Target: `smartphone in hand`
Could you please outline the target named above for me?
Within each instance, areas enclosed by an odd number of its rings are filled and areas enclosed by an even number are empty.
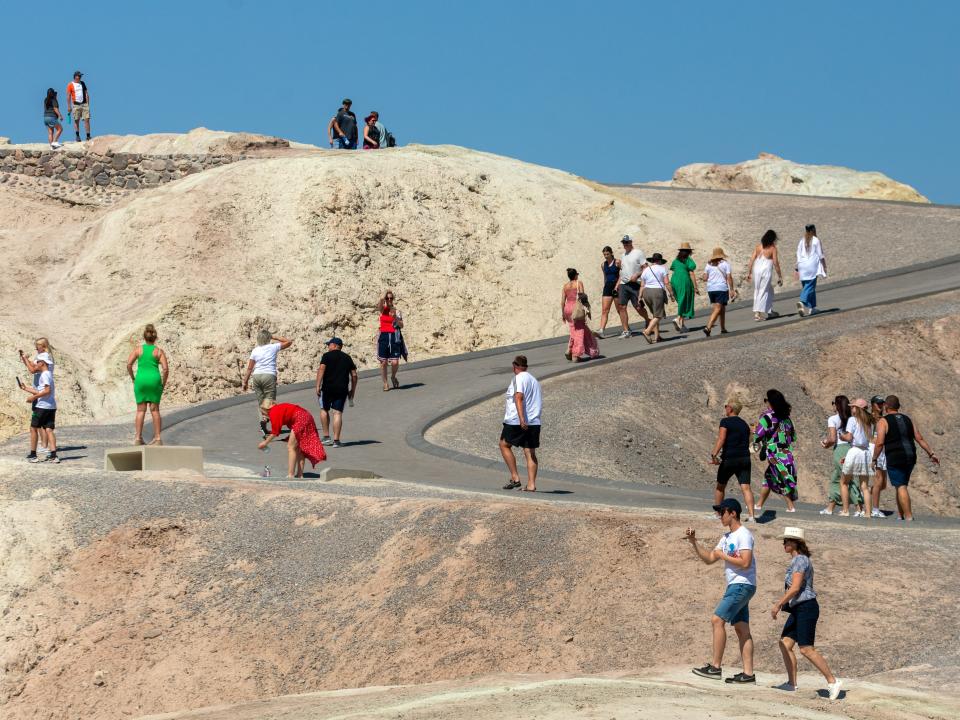
[[[17,384],[20,389],[23,389],[23,385],[22,382],[18,376],[17,375],[16,380]]]

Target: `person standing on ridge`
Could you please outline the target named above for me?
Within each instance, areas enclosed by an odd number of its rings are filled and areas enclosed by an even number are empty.
[[[923,437],[911,418],[900,412],[900,401],[897,395],[888,395],[885,400],[883,416],[878,423],[877,432],[872,461],[875,468],[881,453],[885,453],[887,465],[887,476],[891,485],[895,488],[898,513],[899,518],[906,521],[913,521],[912,510],[908,487],[910,478],[917,460],[916,445],[920,445],[934,464],[939,465],[940,460]]]
[[[617,288],[622,329],[621,338],[628,338],[632,336],[629,326],[627,305],[632,305],[637,312],[643,319],[645,323],[649,323],[650,318],[640,299],[640,284],[639,279],[647,260],[642,250],[634,247],[632,239],[629,235],[624,235],[621,241],[624,253],[620,260],[620,274]]]
[[[715,502],[717,506],[723,501],[727,484],[731,477],[736,477],[748,509],[748,517],[744,521],[755,521],[754,512],[754,499],[751,488],[751,470],[750,445],[751,427],[739,416],[742,409],[742,404],[737,397],[729,398],[724,406],[725,416],[721,419],[717,439],[711,455],[711,464],[717,465],[715,496]]]
[[[358,380],[357,368],[352,358],[342,350],[343,342],[339,337],[332,337],[327,343],[328,351],[322,356],[316,377],[316,392],[321,409],[320,414],[322,433],[321,444],[341,448],[342,417],[347,400],[352,401],[355,396]],[[332,439],[330,430],[332,422]]]
[[[351,110],[352,102],[348,97],[342,101],[342,105],[328,126],[328,137],[332,148],[335,140],[338,144],[339,149],[346,149],[351,150],[357,148],[358,131],[356,115]]]
[[[163,391],[167,383],[169,368],[166,356],[163,350],[156,346],[157,332],[153,324],[147,324],[143,333],[144,345],[132,351],[128,358],[126,367],[129,375],[134,384],[134,391],[137,407],[135,419],[135,445],[143,445],[143,427],[148,406],[152,417],[154,433],[151,445],[162,445],[161,433],[162,427],[159,407]],[[136,374],[132,369],[135,362],[137,366]]]
[[[510,479],[503,489],[512,490],[521,486],[513,447],[522,447],[525,456],[528,480],[524,491],[535,492],[538,467],[538,460],[536,450],[540,444],[542,401],[540,384],[532,374],[528,372],[527,356],[517,355],[512,363],[513,377],[505,394],[505,412],[499,448],[510,473]]]
[[[85,133],[87,142],[91,139],[90,122],[90,97],[88,89],[82,78],[82,74],[79,70],[74,73],[73,80],[67,85],[68,116],[72,113],[77,143],[81,142],[80,129],[80,121],[84,120]]]
[[[384,125],[380,122],[378,111],[371,111],[370,114],[375,120],[375,126],[379,136],[379,147],[382,148],[392,147],[391,141],[392,135],[387,130]]]
[[[379,149],[380,145],[381,137],[376,125],[376,118],[371,114],[364,118],[365,124],[363,134],[363,150],[375,149]]]
[[[48,88],[46,96],[44,100],[44,123],[48,131],[48,139],[51,149],[59,149],[63,145],[58,141],[63,131],[62,124],[63,117],[59,109],[56,91],[52,88]]]
[[[693,669],[694,674],[711,679],[722,679],[721,667],[726,643],[726,623],[733,625],[739,642],[743,667],[743,671],[725,679],[729,684],[748,684],[756,682],[753,666],[753,642],[749,622],[749,603],[756,591],[756,578],[757,568],[754,553],[754,536],[740,521],[741,505],[735,498],[727,498],[712,508],[719,514],[722,525],[727,529],[713,550],[707,551],[698,543],[694,528],[687,528],[686,536],[700,560],[709,565],[723,559],[725,571],[726,590],[712,617],[712,658],[710,663]]]
[[[800,280],[802,288],[799,300],[797,304],[798,314],[803,317],[817,313],[816,286],[818,277],[827,277],[826,260],[822,250],[822,245],[816,234],[816,227],[812,224],[808,224],[798,245],[795,272],[796,277]]]

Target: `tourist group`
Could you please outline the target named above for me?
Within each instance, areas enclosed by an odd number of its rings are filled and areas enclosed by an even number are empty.
[[[349,98],[345,98],[334,116],[329,121],[327,131],[329,146],[345,150],[353,150],[358,148],[359,139],[358,124],[355,113],[351,110],[352,102]],[[363,138],[362,149],[367,150],[394,147],[396,143],[396,139],[381,122],[378,111],[370,111],[364,119]]]
[[[73,75],[73,80],[66,86],[67,108],[67,124],[73,124],[76,136],[76,142],[81,142],[80,125],[83,120],[86,140],[91,140],[90,117],[90,94],[83,77],[83,73],[78,70]],[[48,88],[43,103],[43,121],[48,133],[48,142],[52,149],[59,149],[62,145],[59,140],[63,131],[62,125],[64,118],[60,110],[57,92],[52,88]]]

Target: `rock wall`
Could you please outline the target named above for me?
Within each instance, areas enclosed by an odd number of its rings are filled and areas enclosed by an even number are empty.
[[[80,151],[49,151],[0,148],[0,172],[31,177],[44,177],[82,186],[115,187],[130,190],[155,187],[205,170],[246,159],[244,155],[222,155],[202,154],[180,155],[148,155],[108,151],[103,154]]]

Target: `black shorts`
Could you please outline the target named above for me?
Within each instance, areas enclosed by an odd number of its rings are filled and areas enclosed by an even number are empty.
[[[723,459],[718,467],[716,481],[718,485],[724,486],[728,483],[729,479],[735,475],[740,485],[749,485],[751,477],[751,460],[749,456],[748,457]]]
[[[615,297],[616,293],[615,294],[614,290],[616,286],[616,281],[606,281],[603,286],[602,295],[604,297]]]
[[[319,399],[320,404],[323,410],[329,412],[332,410],[343,413],[348,396],[348,393],[338,394],[321,391]]]
[[[632,305],[635,307],[639,307],[640,289],[640,283],[634,282],[621,282],[618,292],[618,298],[619,304],[625,306]]]
[[[40,428],[54,430],[55,426],[56,409],[46,409],[34,408],[31,417],[30,428]]]
[[[708,297],[711,304],[719,304],[725,307],[729,302],[729,293],[728,289],[723,291],[708,291]]]
[[[507,442],[510,446],[534,449],[539,447],[541,425],[529,425],[526,430],[522,429],[520,425],[509,425],[504,423],[501,435],[501,439]]]
[[[816,597],[798,604],[789,609],[790,614],[780,636],[791,638],[801,647],[815,646],[816,625],[819,617],[819,607]]]

